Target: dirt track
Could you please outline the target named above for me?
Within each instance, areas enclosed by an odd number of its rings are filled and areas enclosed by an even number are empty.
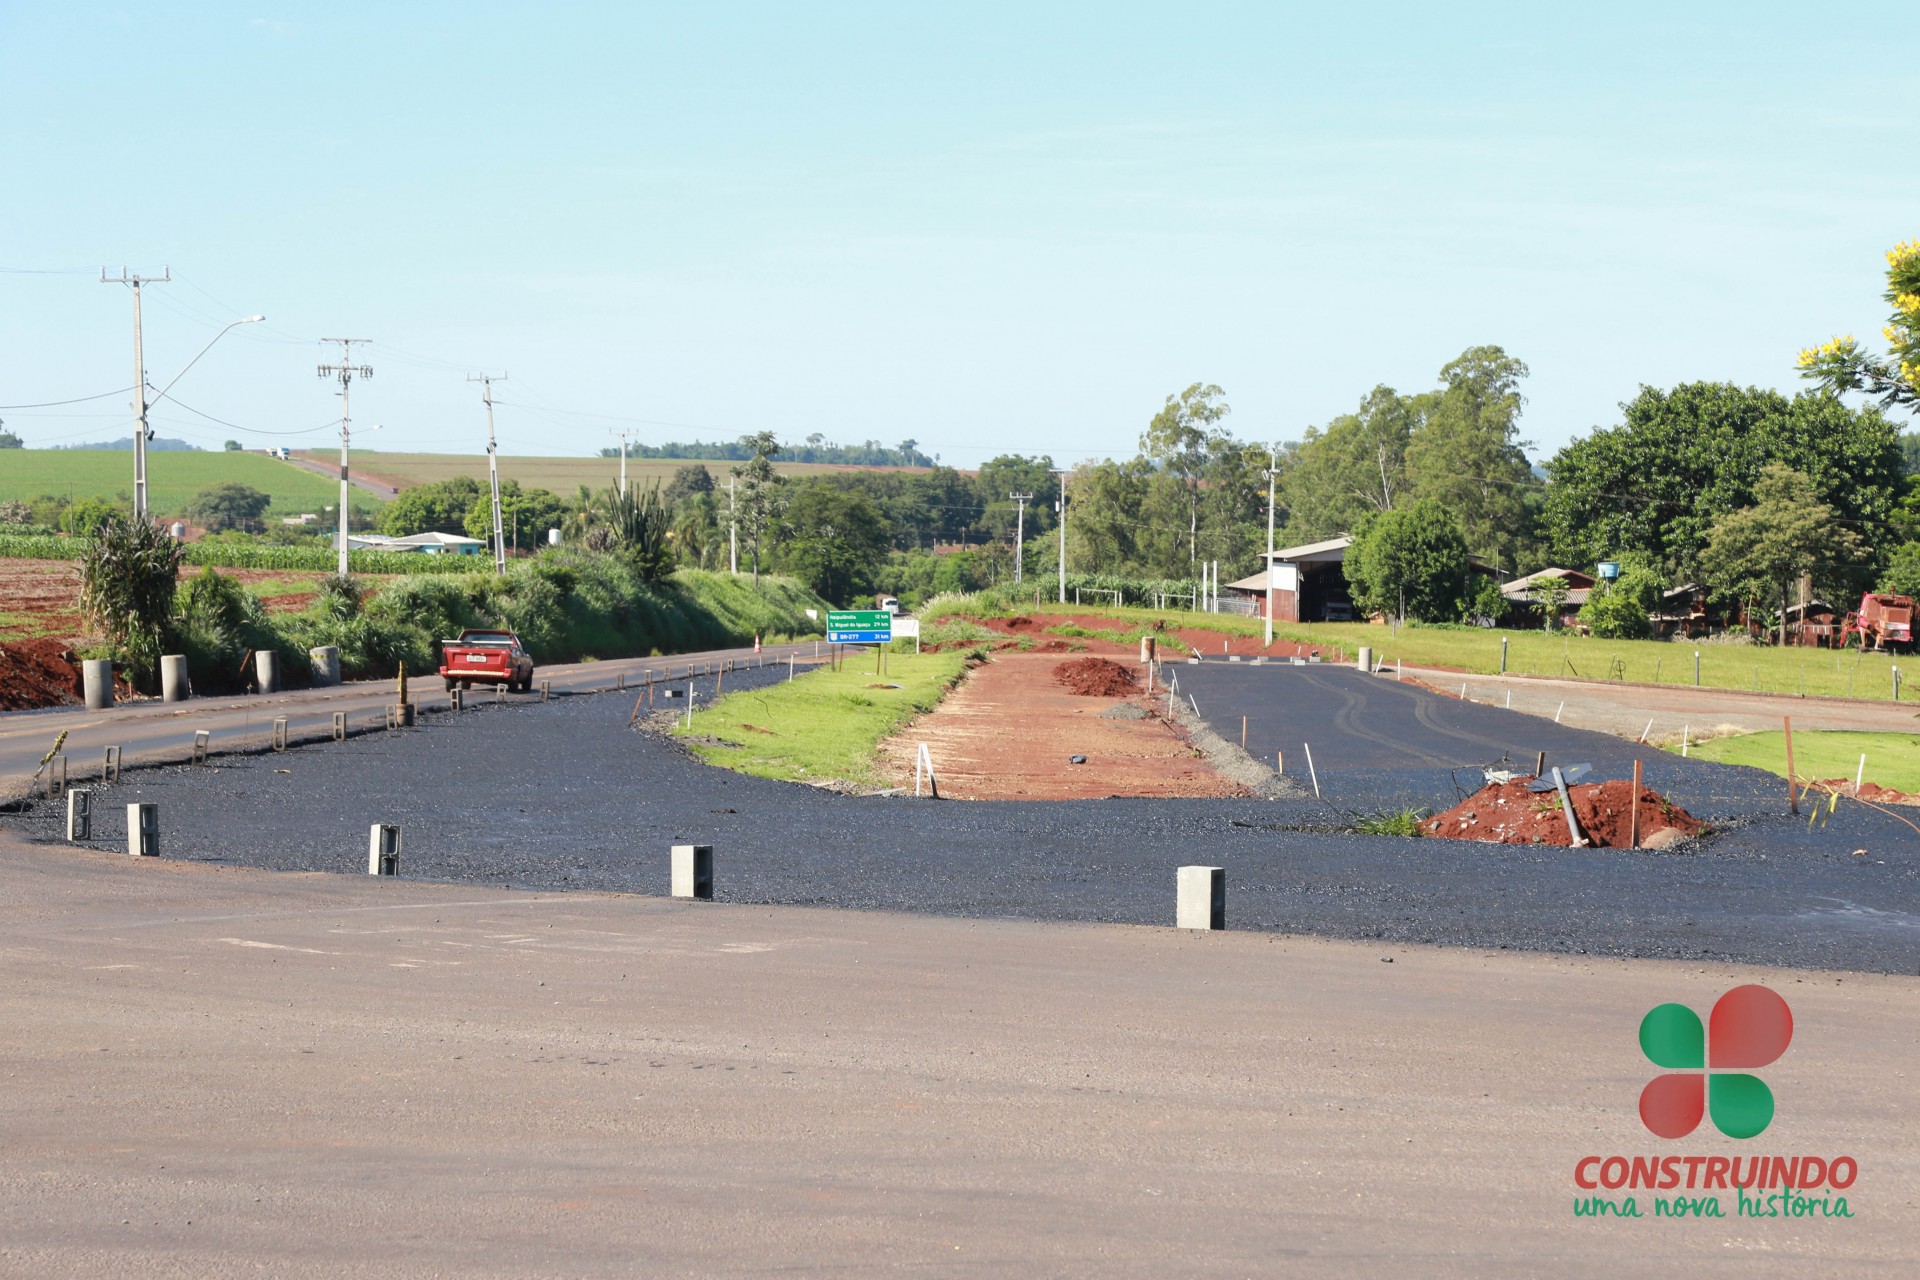
[[[1064,652],[996,652],[934,710],[882,745],[882,760],[895,785],[912,787],[917,746],[928,745],[944,797],[971,800],[1053,800],[1140,796],[1201,798],[1245,796],[1243,788],[1219,776],[1177,730],[1150,709],[1154,701],[1142,692],[1130,697],[1092,697],[1075,694],[1056,680],[1055,669],[1080,655]],[[1070,763],[1073,755],[1085,756],[1085,764]]]

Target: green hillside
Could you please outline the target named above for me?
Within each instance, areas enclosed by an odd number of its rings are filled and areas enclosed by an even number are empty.
[[[389,453],[357,449],[352,456],[355,473],[398,490],[464,475],[484,482],[488,474],[485,454]],[[617,483],[619,459],[501,455],[498,460],[502,478],[517,480],[524,487],[545,489],[570,496],[583,484],[596,491]],[[690,464],[686,460],[629,458],[627,465],[629,485],[647,486],[657,480],[664,486],[677,469]],[[857,469],[828,464],[783,463],[775,460],[775,469],[783,474],[800,475]],[[718,482],[724,482],[730,463],[714,461],[698,464],[706,466]],[[337,454],[302,451],[296,455],[326,464]]]
[[[160,516],[178,514],[202,488],[228,482],[245,484],[272,495],[274,515],[316,512],[338,500],[337,480],[258,453],[163,451],[148,454],[149,497],[152,510]],[[62,450],[0,449],[0,502],[69,495],[75,498],[130,499],[133,486],[133,453],[129,450]],[[354,498],[355,509],[377,505],[370,495],[360,491]]]

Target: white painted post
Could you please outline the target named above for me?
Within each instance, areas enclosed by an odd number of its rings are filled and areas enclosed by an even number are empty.
[[[1361,646],[1358,650],[1356,664],[1357,670],[1370,673],[1372,669],[1372,656],[1373,652],[1371,646]]]
[[[1683,725],[1683,744],[1682,757],[1687,758],[1689,753],[1690,743],[1690,725]]]
[[[1863,786],[1866,756],[1863,752],[1860,757],[1856,775],[1855,795],[1858,796]]]
[[[136,803],[127,804],[127,835],[129,855],[138,857],[159,856],[159,832],[156,803]]]
[[[1641,744],[1645,744],[1650,733],[1653,720],[1651,718],[1637,741]]]
[[[397,825],[376,823],[370,826],[368,874],[375,876],[398,876],[399,872],[402,846],[401,828]]]
[[[1303,744],[1303,748],[1309,767],[1311,780],[1316,798],[1320,797],[1321,793],[1317,778],[1317,773],[1311,753],[1310,744]]]
[[[279,656],[278,652],[273,650],[256,650],[254,655],[256,679],[260,693],[266,694],[278,693],[280,689]]]
[[[162,655],[160,668],[163,702],[172,703],[186,700],[189,696],[188,665],[186,655]]]
[[[89,710],[101,710],[110,708],[114,704],[113,662],[105,659],[90,659],[82,661],[84,702]]]
[[[713,896],[713,846],[685,844],[671,846],[671,896],[676,898],[710,900]]]
[[[1225,929],[1225,887],[1223,867],[1191,865],[1177,868],[1176,928],[1215,931]]]
[[[1564,699],[1558,706],[1554,720],[1556,724],[1561,722],[1561,717],[1564,710],[1565,703]]]

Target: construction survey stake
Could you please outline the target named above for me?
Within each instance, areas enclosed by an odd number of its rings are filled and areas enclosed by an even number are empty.
[[[827,617],[828,643],[882,644],[891,642],[893,615],[883,610],[858,610],[854,611],[829,611]]]

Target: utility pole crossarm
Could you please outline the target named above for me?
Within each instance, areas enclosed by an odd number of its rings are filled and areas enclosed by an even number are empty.
[[[162,277],[143,276],[131,273],[123,266],[119,277],[108,277],[105,267],[101,268],[100,283],[121,284],[130,288],[133,296],[134,414],[133,448],[135,469],[134,520],[143,525],[149,517],[146,447],[152,433],[149,425],[143,350],[141,306],[141,286],[151,283],[171,283],[170,266],[163,267]]]

